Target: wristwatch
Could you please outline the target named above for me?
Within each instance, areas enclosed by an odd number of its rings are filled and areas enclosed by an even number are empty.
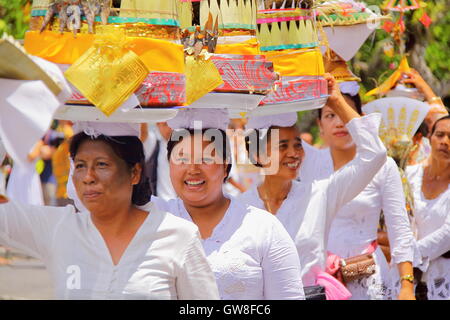
[[[414,283],[414,276],[412,274],[408,274],[403,276],[399,279],[402,280],[406,280],[412,283]]]

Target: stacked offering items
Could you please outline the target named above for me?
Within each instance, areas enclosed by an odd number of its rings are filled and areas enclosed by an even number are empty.
[[[203,50],[208,52],[203,58],[210,60],[218,71],[221,77],[222,83],[212,89],[210,93],[190,103],[189,107],[200,108],[208,108],[217,107],[229,109],[230,117],[238,117],[242,112],[246,112],[256,108],[265,95],[274,89],[274,84],[278,77],[273,68],[272,62],[268,61],[265,56],[260,54],[259,45],[256,38],[256,0],[207,1],[180,1],[180,18],[184,27],[182,34],[182,42],[185,46],[187,53],[198,57]],[[197,78],[188,75],[188,88],[193,83],[199,82]],[[204,82],[196,86],[205,86]]]
[[[350,61],[368,38],[379,26],[381,21],[390,19],[389,17],[376,14],[367,7],[364,3],[351,0],[342,0],[340,1],[328,1],[319,5],[317,9],[317,20],[320,26],[322,40],[328,43],[328,47],[334,51],[335,53],[346,61]]]
[[[186,100],[185,89],[186,85],[183,46],[179,44],[180,37],[178,15],[178,0],[124,0],[120,1],[102,0],[33,0],[30,29],[25,36],[25,49],[31,54],[58,64],[72,84],[74,93],[66,103],[70,104],[95,105],[109,116],[135,93],[138,99],[133,102],[135,106],[139,104],[143,107],[170,107],[183,105]],[[116,95],[113,102],[105,99],[112,91]],[[87,77],[91,80],[89,86],[83,83]]]
[[[276,108],[275,112],[286,112],[312,109],[322,107],[325,102],[327,94],[327,82],[323,79],[324,67],[315,25],[315,18],[312,6],[313,1],[265,1],[260,3],[257,19],[258,28],[257,36],[261,46],[261,51],[266,55],[267,59],[273,62],[275,71],[280,74],[281,79],[276,82],[277,89],[266,96],[260,104],[267,109],[259,108],[253,112],[269,111],[272,107]]]

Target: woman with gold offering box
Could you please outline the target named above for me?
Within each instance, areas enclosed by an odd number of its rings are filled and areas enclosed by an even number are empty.
[[[432,149],[430,157],[425,163],[407,167],[406,173],[412,186],[414,196],[416,225],[418,231],[417,240],[418,247],[424,262],[418,273],[418,287],[423,290],[416,290],[416,294],[422,299],[439,300],[450,300],[450,294],[450,116],[448,115],[437,120],[432,127],[430,139]],[[422,280],[425,284],[420,283]]]
[[[326,179],[321,180],[303,179],[299,182],[295,181],[305,156],[299,131],[295,126],[297,119],[295,114],[284,114],[271,116],[250,118],[247,127],[258,129],[256,139],[248,138],[249,158],[264,171],[269,169],[273,172],[267,172],[264,182],[243,194],[239,199],[251,205],[268,210],[280,220],[296,244],[302,267],[302,278],[304,285],[309,287],[319,285],[325,287],[326,299],[348,299],[350,294],[342,284],[326,272],[327,268],[326,246],[332,221],[341,207],[351,200],[365,188],[386,161],[386,151],[378,136],[379,116],[373,115],[362,117],[345,101],[341,94],[337,83],[331,75],[325,75],[329,85],[330,96],[328,103],[336,114],[344,120],[357,145],[358,155],[354,160]],[[267,133],[262,130],[267,128]]]
[[[167,122],[174,130],[168,145],[168,156],[170,163],[170,175],[173,186],[179,197],[168,201],[152,197],[160,209],[166,210],[197,225],[200,231],[208,260],[216,277],[221,299],[230,300],[276,300],[291,299],[298,300],[305,299],[301,279],[301,266],[294,243],[279,221],[267,212],[250,206],[223,192],[223,186],[230,172],[232,164],[229,142],[225,132],[228,127],[228,114],[226,110],[218,109],[203,110],[194,108],[190,108],[179,112],[175,118]]]
[[[58,207],[33,206],[10,201],[2,195],[0,207],[0,244],[16,248],[43,261],[50,273],[54,285],[56,298],[61,299],[218,299],[218,293],[215,279],[206,259],[196,226],[156,208],[150,200],[148,179],[142,174],[144,167],[144,153],[138,125],[107,123],[78,123],[70,145],[70,156],[73,164],[68,191],[80,211],[76,212],[74,206]]]

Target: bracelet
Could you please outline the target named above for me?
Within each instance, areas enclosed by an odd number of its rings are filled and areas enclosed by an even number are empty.
[[[399,279],[402,280],[406,280],[412,283],[414,283],[414,276],[412,274],[408,274],[403,276]]]
[[[442,102],[442,101],[441,97],[437,96],[435,96],[429,99],[430,102],[438,101],[437,100]]]

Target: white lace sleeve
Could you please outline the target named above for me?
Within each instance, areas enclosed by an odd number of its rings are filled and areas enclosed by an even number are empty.
[[[270,300],[284,300],[288,299],[303,300],[305,299],[301,277],[301,271],[300,262],[295,244],[287,232],[278,220],[274,219],[271,235],[267,235],[266,241],[268,245],[266,252],[262,259],[262,265],[264,280],[264,298]]]
[[[418,246],[421,253],[423,257],[427,257],[432,261],[445,253],[450,250],[450,214],[448,214],[444,224],[438,229],[418,241]]]
[[[384,181],[382,187],[382,207],[386,221],[389,240],[391,247],[391,252],[394,263],[398,264],[406,261],[416,263],[414,264],[420,263],[420,257],[414,256],[414,238],[406,210],[405,199],[400,175],[396,163],[392,158],[388,158],[385,166],[384,175]]]
[[[333,217],[338,212],[340,208],[350,201],[363,191],[386,161],[386,150],[382,142],[378,136],[378,133],[381,117],[377,112],[363,117],[353,119],[346,125],[357,147],[357,154],[355,158],[337,171],[329,178],[329,185],[327,189],[327,217]]]

